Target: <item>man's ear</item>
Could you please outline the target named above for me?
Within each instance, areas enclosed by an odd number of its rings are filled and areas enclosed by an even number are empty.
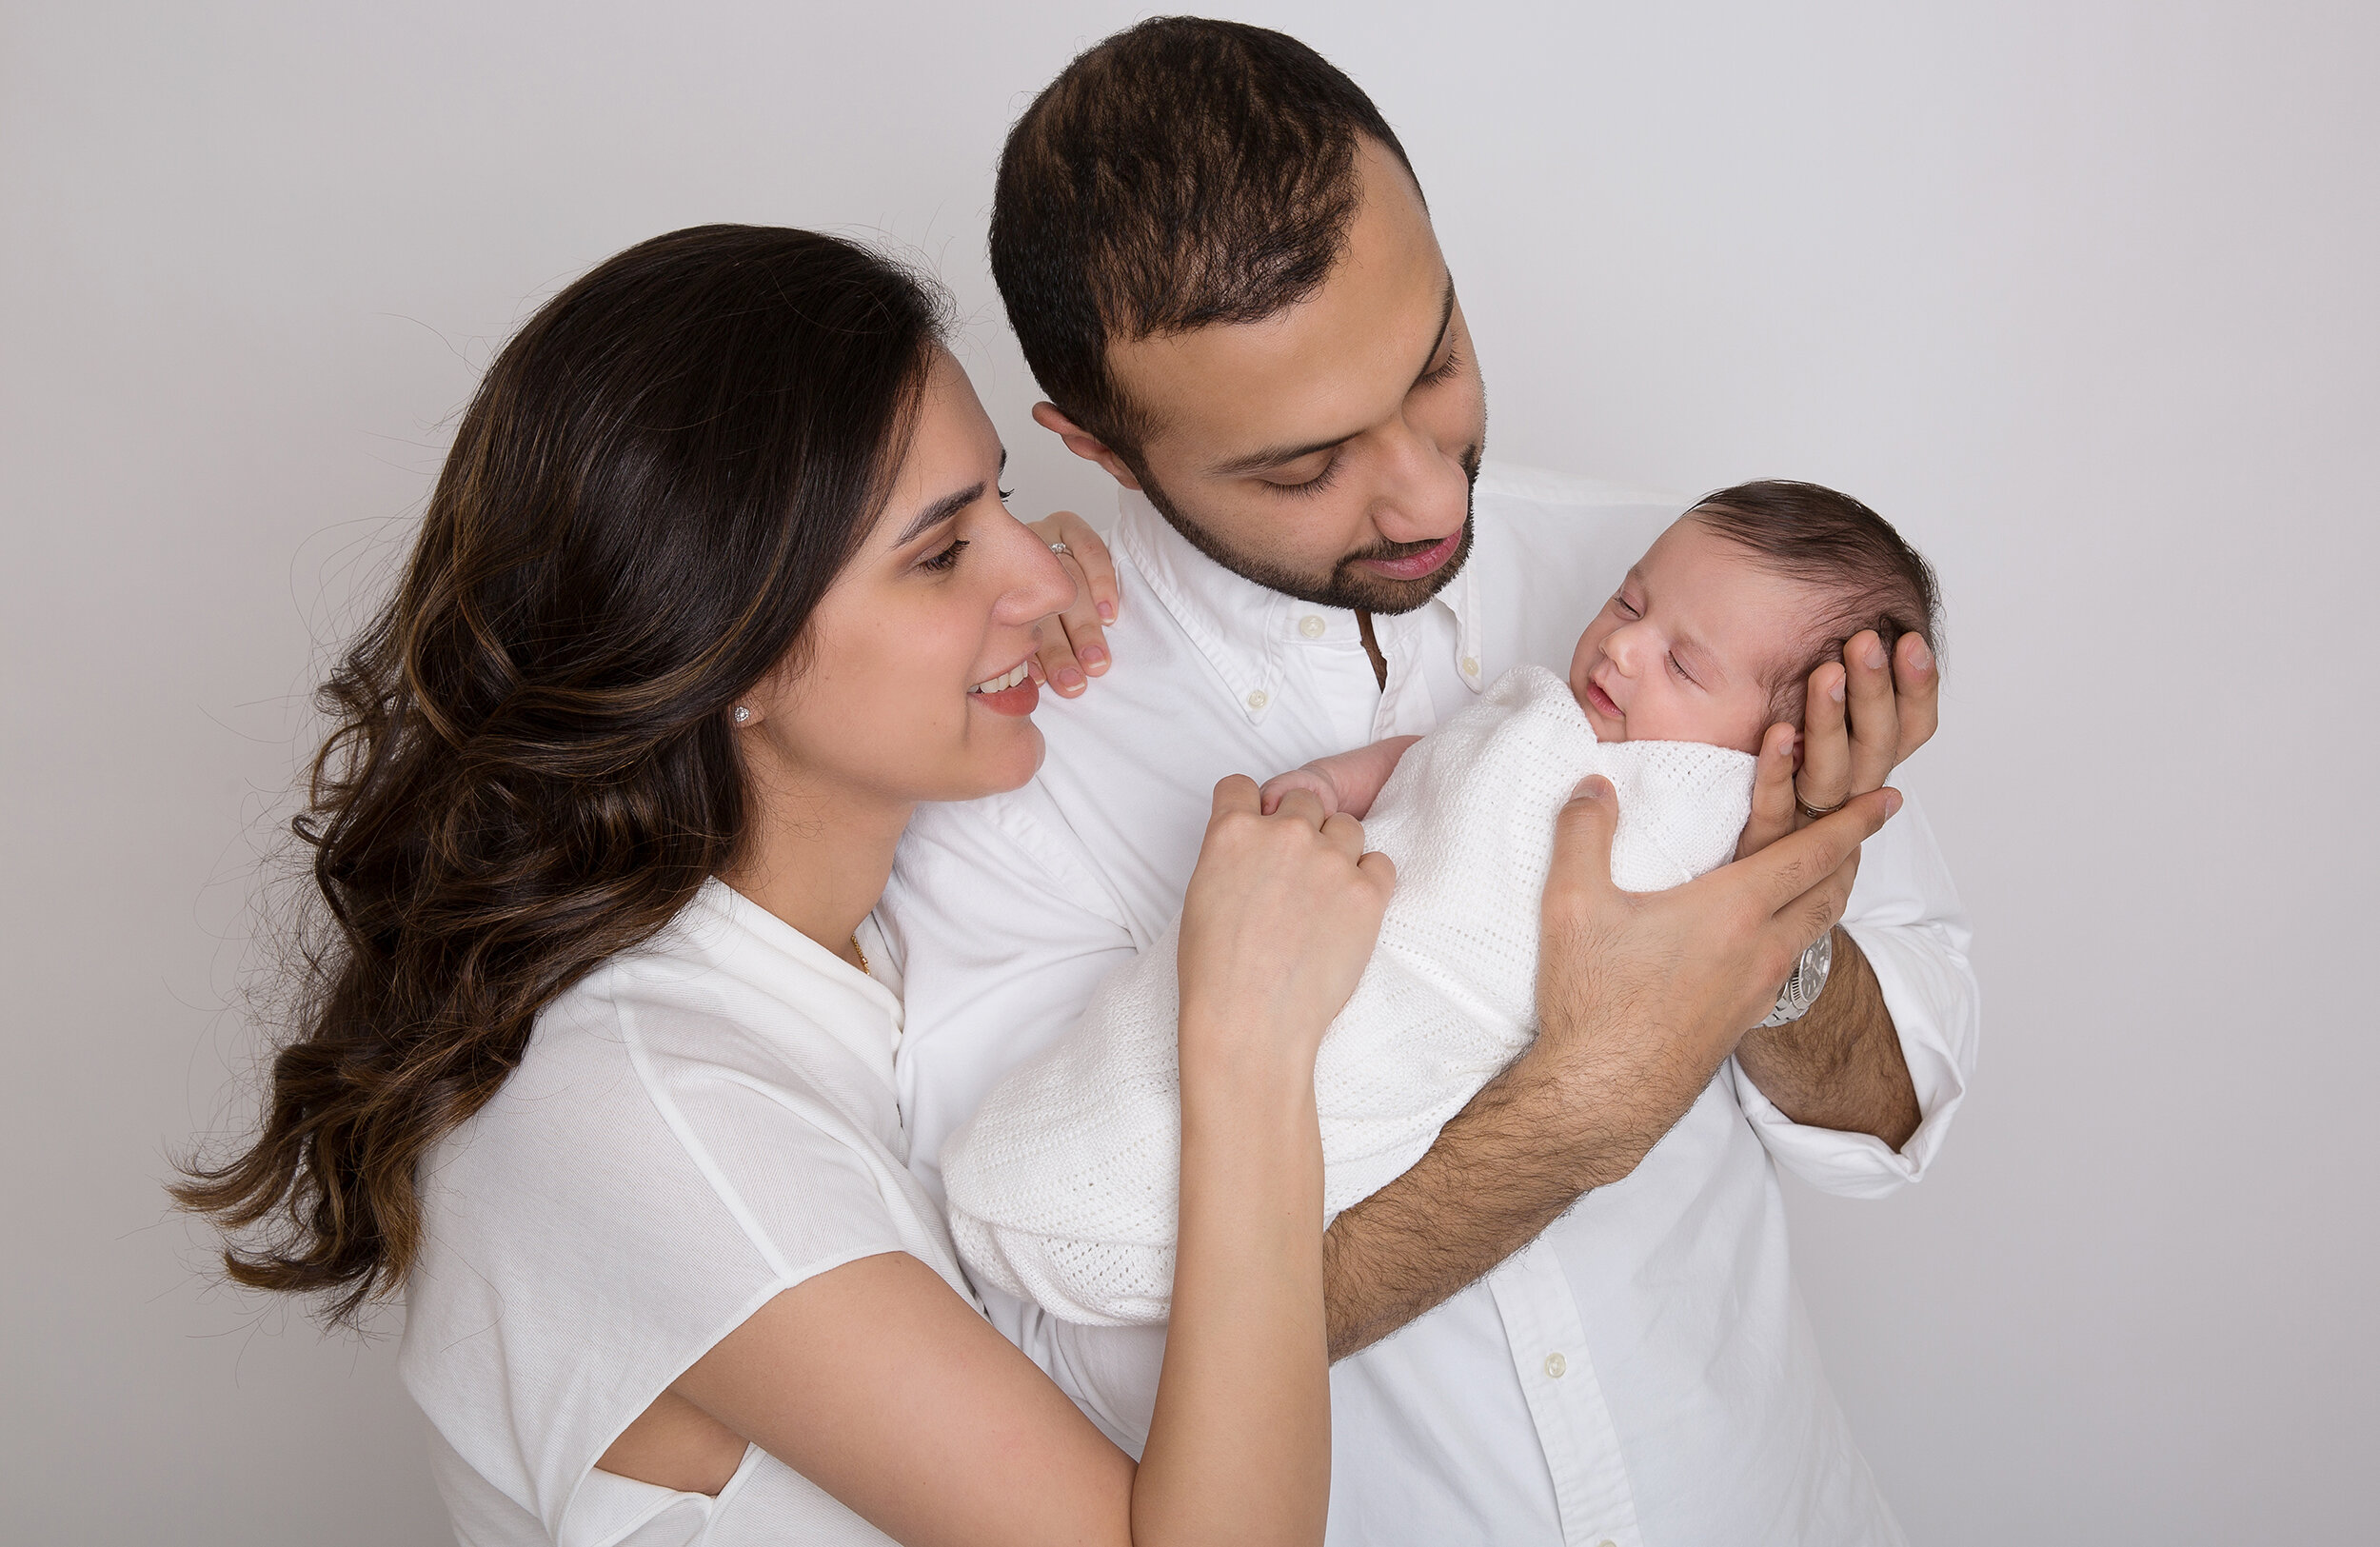
[[[1138,491],[1140,487],[1137,478],[1122,458],[1104,443],[1080,426],[1052,403],[1043,400],[1033,407],[1032,416],[1037,423],[1059,436],[1069,450],[1080,457],[1095,462],[1126,488]]]

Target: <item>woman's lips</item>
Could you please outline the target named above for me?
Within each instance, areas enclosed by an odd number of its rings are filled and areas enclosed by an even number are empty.
[[[1453,556],[1458,545],[1461,533],[1458,529],[1426,549],[1397,559],[1366,559],[1359,562],[1378,574],[1399,580],[1412,580],[1425,577],[1439,568]]]
[[[1590,680],[1585,684],[1583,696],[1590,707],[1602,716],[1616,721],[1623,720],[1624,716],[1616,703],[1594,681]]]
[[[992,693],[969,693],[970,702],[980,704],[996,713],[1011,716],[1029,716],[1038,705],[1039,684],[1028,675],[1013,686]]]
[[[1031,659],[1020,662],[1007,671],[976,685],[966,696],[998,713],[1005,715],[1029,715],[1038,704],[1038,686]]]

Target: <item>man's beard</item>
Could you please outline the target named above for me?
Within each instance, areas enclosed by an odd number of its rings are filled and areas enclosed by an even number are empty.
[[[1458,545],[1449,559],[1431,574],[1412,580],[1395,580],[1361,567],[1366,561],[1395,560],[1428,550],[1445,539],[1381,545],[1342,558],[1323,576],[1298,573],[1263,556],[1236,551],[1222,545],[1204,526],[1183,514],[1143,469],[1135,468],[1144,496],[1180,534],[1208,558],[1254,584],[1313,605],[1386,615],[1401,614],[1422,605],[1455,579],[1469,557],[1473,540],[1473,501],[1482,455],[1476,445],[1465,453],[1466,508]]]

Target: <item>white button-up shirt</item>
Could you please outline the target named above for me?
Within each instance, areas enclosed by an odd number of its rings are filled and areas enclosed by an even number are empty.
[[[1978,1011],[1960,904],[1914,799],[1866,847],[1845,924],[1873,964],[1898,1029],[1924,1121],[1897,1154],[1874,1138],[1794,1124],[1731,1061],[1630,1177],[1592,1193],[1528,1248],[1409,1327],[1335,1366],[1331,1541],[1662,1546],[1900,1541],[1899,1534],[1828,1389],[1792,1282],[1776,1162],[1833,1193],[1876,1197],[1920,1176],[1937,1148],[1973,1066]],[[1379,687],[1352,612],[1299,602],[1235,576],[1190,546],[1140,496],[1126,493],[1112,538],[1121,594],[1112,670],[1076,702],[1043,701],[1048,755],[1035,781],[1002,797],[921,809],[904,841],[880,914],[907,982],[898,1079],[914,1167],[939,1198],[941,1146],[1004,1074],[1064,1033],[1107,971],[1157,940],[1180,906],[1220,777],[1259,777],[1386,736],[1426,732],[1516,663],[1566,671],[1577,634],[1679,506],[1549,474],[1491,467],[1475,489],[1475,548],[1463,571],[1430,605],[1374,624],[1389,679]],[[1145,1330],[1077,1328],[997,1293],[984,1296],[992,1319],[1130,1450],[1143,1441],[1158,1341]]]

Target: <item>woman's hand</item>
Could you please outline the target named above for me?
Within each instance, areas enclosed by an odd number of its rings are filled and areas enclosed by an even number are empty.
[[[1294,790],[1302,790],[1314,796],[1325,819],[1339,812],[1340,804],[1335,783],[1327,769],[1319,766],[1317,762],[1271,777],[1259,788],[1259,813],[1268,816],[1275,814],[1284,797]]]
[[[1238,776],[1222,781],[1184,905],[1179,947],[1181,1125],[1178,1255],[1164,1363],[1132,1505],[1136,1542],[1155,1542],[1167,1520],[1199,1519],[1211,1538],[1254,1547],[1320,1542],[1327,1510],[1330,1445],[1327,1327],[1322,1290],[1322,1155],[1312,1079],[1320,1037],[1350,995],[1372,950],[1395,879],[1386,856],[1364,853],[1362,827],[1352,816],[1324,814],[1311,791],[1291,790],[1272,816],[1260,814],[1256,783]]]
[[[1370,955],[1394,884],[1394,866],[1384,854],[1364,853],[1362,825],[1351,816],[1325,813],[1310,790],[1291,790],[1271,816],[1261,814],[1256,783],[1235,775],[1216,786],[1213,814],[1184,903],[1179,959],[1185,1072],[1197,1053],[1239,1054],[1277,1046],[1310,1069],[1321,1035],[1350,995]]]
[[[1026,526],[1047,545],[1064,545],[1058,561],[1076,582],[1076,596],[1069,607],[1041,623],[1037,671],[1041,679],[1064,698],[1078,696],[1087,688],[1087,677],[1103,674],[1111,663],[1103,626],[1117,621],[1121,598],[1108,546],[1092,526],[1075,512],[1061,510]]]
[[[1883,786],[1893,770],[1927,742],[1937,726],[1939,679],[1932,653],[1916,634],[1904,634],[1888,662],[1877,633],[1868,629],[1846,642],[1843,662],[1820,664],[1808,681],[1803,732],[1782,724],[1769,727],[1759,753],[1751,813],[1737,849],[1737,858],[1748,857],[1811,822],[1796,800],[1818,811],[1830,811]]]

